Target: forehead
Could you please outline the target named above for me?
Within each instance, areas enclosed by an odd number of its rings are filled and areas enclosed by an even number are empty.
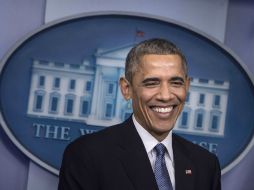
[[[137,69],[138,73],[141,72],[147,71],[152,72],[157,70],[161,70],[163,71],[167,70],[169,72],[177,71],[180,72],[184,72],[184,69],[181,57],[179,55],[173,54],[162,55],[152,54],[147,54],[149,55],[144,55],[140,60],[140,62]]]

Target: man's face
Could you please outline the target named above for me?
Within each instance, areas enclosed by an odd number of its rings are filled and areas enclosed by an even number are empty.
[[[189,84],[189,79],[187,79],[185,74],[181,59],[178,55],[159,55],[151,54],[143,56],[137,70],[134,74],[133,79],[130,85],[126,79],[121,79],[121,89],[124,96],[127,99],[132,98],[133,112],[136,119],[150,134],[160,141],[164,139],[173,128],[176,120],[183,108]]]

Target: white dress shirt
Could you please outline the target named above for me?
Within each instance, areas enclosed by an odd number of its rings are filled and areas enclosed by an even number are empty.
[[[151,165],[154,171],[154,167],[156,158],[156,152],[154,148],[158,143],[162,143],[167,149],[167,151],[165,154],[165,160],[166,164],[173,188],[173,190],[175,190],[175,181],[174,162],[173,158],[172,139],[172,131],[170,131],[167,137],[161,142],[160,142],[156,139],[147,131],[138,123],[133,114],[132,117],[133,121],[138,133],[142,140],[149,158]]]

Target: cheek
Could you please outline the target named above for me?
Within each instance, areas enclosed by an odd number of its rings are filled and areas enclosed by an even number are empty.
[[[144,89],[139,92],[139,96],[140,100],[142,100],[143,103],[147,103],[155,98],[158,93],[159,93],[159,89],[157,88],[152,88],[150,89]]]
[[[184,103],[186,98],[187,92],[185,89],[183,89],[178,91],[177,90],[176,95],[180,102],[181,101],[183,103]]]
[[[142,98],[137,94],[135,92],[132,97],[132,101],[133,107],[134,110],[132,111],[136,111],[141,112],[142,109],[143,111],[142,105],[143,105],[142,101],[143,102]]]
[[[138,96],[137,103],[139,110],[142,110],[140,111],[144,114],[146,111],[145,104],[146,106],[145,100],[143,96],[139,97]]]
[[[148,97],[143,94],[138,94],[135,99],[135,108],[138,109],[141,114],[145,117],[146,116],[148,111],[148,107],[149,97]]]
[[[145,112],[147,112],[147,107],[148,107],[150,102],[152,102],[153,98],[154,97],[156,93],[155,90],[139,88],[137,90],[136,88],[136,91],[134,91],[132,99],[133,97],[133,103],[135,108],[140,110],[144,113]]]
[[[186,95],[184,94],[179,98],[182,103],[184,103],[186,98]]]

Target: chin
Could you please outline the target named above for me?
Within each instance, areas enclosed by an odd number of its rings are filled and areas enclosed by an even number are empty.
[[[167,126],[169,125],[165,126],[166,125],[162,126],[164,125],[159,125],[154,127],[156,130],[157,131],[160,133],[165,133],[171,131],[173,127]]]

